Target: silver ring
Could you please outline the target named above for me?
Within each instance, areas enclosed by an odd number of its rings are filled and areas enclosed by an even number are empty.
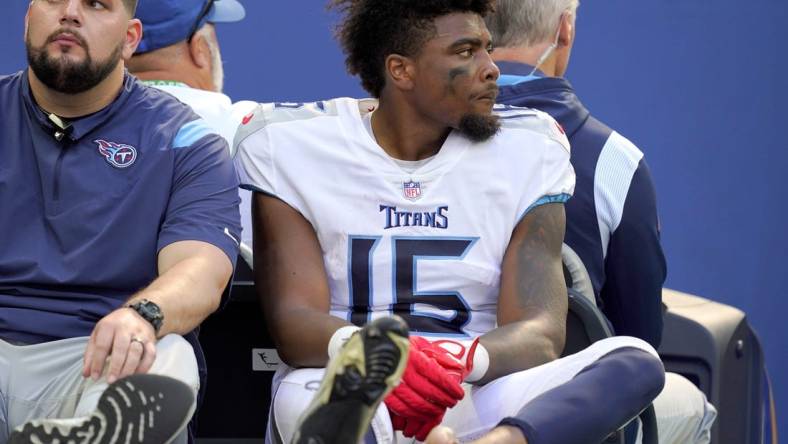
[[[135,337],[132,337],[130,340],[131,343],[135,343],[135,342],[140,344],[144,349],[145,342],[139,338]]]

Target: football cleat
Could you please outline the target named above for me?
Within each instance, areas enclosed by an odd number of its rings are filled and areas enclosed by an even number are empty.
[[[375,319],[352,336],[334,358],[330,361],[323,379],[316,395],[301,418],[292,440],[293,444],[324,444],[355,443],[362,439],[380,402],[399,382],[406,367],[409,347],[407,324],[398,316]]]
[[[70,419],[48,419],[32,420],[16,428],[10,436],[9,444],[113,444],[118,443],[149,444],[168,444],[185,428],[191,417],[195,408],[195,398],[192,390],[188,385],[169,377],[158,375],[140,374],[127,377],[110,384],[102,394],[95,410],[90,416]]]

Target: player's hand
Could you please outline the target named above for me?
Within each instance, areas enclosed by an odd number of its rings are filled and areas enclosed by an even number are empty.
[[[479,337],[470,342],[454,341],[450,339],[441,339],[430,342],[430,347],[424,349],[424,353],[435,360],[452,375],[458,377],[462,382],[474,370],[474,357],[479,346]]]
[[[411,336],[410,340],[411,344],[407,366],[400,384],[388,395],[384,401],[392,414],[406,419],[417,419],[424,423],[428,423],[443,415],[448,407],[453,407],[464,396],[464,392],[456,375],[452,375],[440,364],[436,360],[425,353],[424,349],[431,347],[430,342],[418,336]]]
[[[85,351],[82,375],[96,380],[100,378],[103,370],[109,359],[106,375],[107,382],[111,383],[120,378],[137,373],[145,373],[151,368],[156,356],[156,336],[153,326],[132,309],[123,307],[112,312],[97,323],[90,337]]]
[[[440,340],[432,341],[422,349],[427,356],[433,359],[446,370],[450,377],[461,383],[465,380],[466,376],[473,370],[473,359],[472,357],[474,345],[479,343],[477,338],[472,344],[467,346],[459,341],[447,340]]]
[[[419,441],[424,441],[433,428],[437,427],[442,422],[444,415],[442,414],[428,421],[424,421],[414,418],[408,419],[392,414],[391,417],[392,423],[394,430],[400,430],[405,437],[411,438],[415,437]]]
[[[471,370],[472,366],[466,362],[462,362],[467,349],[463,344],[455,341],[444,340],[426,343],[424,339],[419,337],[419,341],[424,341],[421,350],[424,354],[433,359],[446,370],[448,376],[460,384]],[[395,430],[401,430],[404,436],[409,438],[414,437],[420,441],[424,441],[431,430],[441,424],[445,412],[428,420],[413,418],[405,418],[392,413],[392,423]]]
[[[453,431],[447,427],[437,427],[430,433],[425,442],[425,444],[460,444]]]

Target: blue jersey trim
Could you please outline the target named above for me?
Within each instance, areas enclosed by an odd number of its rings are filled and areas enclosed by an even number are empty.
[[[273,197],[277,197],[275,195],[256,186],[252,184],[243,184],[243,183],[239,185],[239,188],[244,189],[249,191],[262,193]]]
[[[180,129],[174,138],[173,149],[189,147],[202,138],[210,134],[215,134],[215,131],[202,119],[198,119],[185,124]]]
[[[518,220],[518,223],[533,209],[539,206],[552,203],[564,203],[568,201],[571,197],[571,195],[566,193],[560,193],[562,194],[551,195],[547,195],[540,198],[527,208],[523,213]]]

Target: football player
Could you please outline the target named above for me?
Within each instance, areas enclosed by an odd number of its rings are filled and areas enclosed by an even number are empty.
[[[365,323],[394,313],[404,319],[410,330],[409,359],[400,384],[386,398],[372,419],[370,439],[391,443],[404,436],[423,440],[436,424],[450,425],[462,440],[481,435],[500,423],[511,424],[530,442],[597,442],[638,414],[662,388],[665,373],[653,347],[629,336],[604,340],[575,355],[558,360],[564,346],[567,299],[560,254],[564,231],[564,204],[575,187],[567,138],[549,115],[529,109],[495,106],[499,71],[490,58],[492,43],[483,18],[492,8],[488,0],[334,0],[333,6],[345,15],[338,34],[350,68],[375,100],[340,99],[306,104],[262,104],[239,130],[237,162],[243,186],[254,190],[255,276],[271,332],[286,366],[275,374],[268,442],[289,442],[330,357]]]

